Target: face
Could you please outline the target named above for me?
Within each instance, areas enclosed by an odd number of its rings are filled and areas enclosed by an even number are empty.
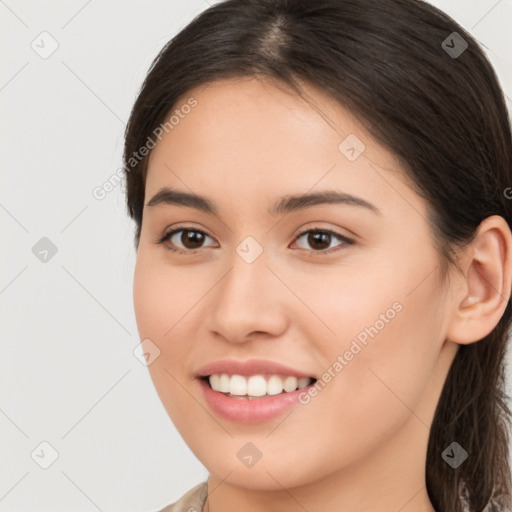
[[[154,385],[172,421],[193,452],[213,475],[228,476],[227,481],[256,489],[298,486],[351,468],[372,457],[374,461],[396,454],[405,438],[426,447],[428,429],[442,383],[439,368],[444,346],[449,294],[439,278],[439,259],[428,227],[425,202],[407,186],[403,172],[393,155],[377,144],[352,115],[320,91],[307,86],[308,93],[330,120],[294,93],[259,79],[227,79],[191,90],[174,108],[179,110],[191,97],[197,102],[193,108],[183,108],[178,120],[156,145],[149,160],[142,225],[134,279],[134,305],[140,337],[157,346],[161,354],[148,366]],[[317,379],[316,383],[293,393],[292,405],[282,406],[282,395],[276,400],[278,412],[238,412],[241,398],[221,397],[230,416],[219,412],[205,396],[205,382],[196,375],[203,366],[222,360],[247,362],[255,359],[269,361]],[[160,198],[147,205],[163,188],[203,196],[213,206],[214,212]],[[328,192],[353,196],[352,201],[293,201],[277,212],[272,208],[292,196]],[[252,466],[243,457],[247,454],[262,458]],[[244,401],[248,408],[254,403],[270,397]]]

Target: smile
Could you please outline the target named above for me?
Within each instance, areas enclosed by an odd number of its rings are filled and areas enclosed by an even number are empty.
[[[273,375],[268,377],[268,381],[263,375],[254,375],[247,378],[239,375],[213,374],[213,375],[197,379],[206,402],[211,410],[217,415],[232,422],[248,424],[256,424],[271,420],[281,416],[287,411],[299,403],[299,395],[307,392],[317,381],[313,378],[305,378],[287,377],[283,380],[281,376]],[[230,392],[215,390],[214,386],[223,389],[227,389],[226,383],[229,383]],[[245,386],[251,386],[249,395]],[[261,393],[265,384],[265,394]],[[252,396],[256,392],[261,394],[257,396]],[[277,392],[282,383],[283,388]],[[213,386],[209,384],[213,380]],[[300,385],[300,389],[298,380],[301,380]],[[233,381],[233,388],[230,387]]]
[[[221,373],[211,375],[206,378],[211,388],[232,398],[244,398],[253,399],[285,393],[289,393],[304,388],[313,383],[315,379],[311,377],[301,377],[276,375],[258,375],[246,376],[234,374]]]

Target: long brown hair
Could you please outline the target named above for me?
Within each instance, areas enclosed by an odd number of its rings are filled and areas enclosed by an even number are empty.
[[[512,206],[504,191],[512,185],[512,139],[506,104],[494,71],[475,39],[445,13],[419,0],[226,0],[203,11],[164,47],[152,64],[135,103],[126,129],[124,158],[128,212],[136,222],[135,244],[137,248],[140,235],[148,155],[140,159],[139,152],[149,141],[182,96],[195,86],[234,76],[263,76],[289,85],[302,96],[301,80],[318,87],[351,111],[381,144],[394,153],[400,160],[415,190],[425,199],[429,209],[429,221],[443,265],[453,264],[456,248],[471,241],[480,223],[488,216],[500,215],[512,226]],[[511,506],[511,474],[508,457],[511,416],[504,387],[504,360],[512,313],[510,299],[502,317],[492,333],[475,343],[460,346],[447,377],[431,426],[426,463],[426,481],[429,498],[437,512],[502,512]],[[444,461],[441,454],[454,440],[468,452],[468,459],[455,470]]]

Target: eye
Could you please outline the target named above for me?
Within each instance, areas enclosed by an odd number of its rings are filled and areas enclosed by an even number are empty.
[[[174,252],[185,253],[190,253],[195,250],[202,249],[201,244],[204,243],[205,238],[211,238],[205,231],[189,226],[187,227],[182,227],[173,230],[167,233],[156,242],[160,244],[164,244],[168,241],[170,241],[172,245],[166,245],[166,248]],[[185,247],[176,247],[176,242],[180,242]],[[182,236],[175,236],[179,234],[180,232]]]
[[[342,242],[335,247],[354,244],[353,240],[341,234],[328,229],[318,228],[311,228],[299,234],[296,238],[298,241],[306,235],[309,235],[305,238],[306,242],[315,249],[313,250],[305,248],[311,253],[315,253],[326,254],[337,251],[339,249],[324,250],[330,246],[334,237]]]
[[[202,245],[206,238],[211,238],[205,231],[191,226],[185,226],[173,230],[163,235],[156,243],[161,244],[165,244],[165,248],[173,252],[190,254],[197,250],[204,249]],[[331,230],[320,228],[311,228],[300,233],[295,239],[297,241],[309,234],[305,240],[313,249],[305,249],[311,253],[327,254],[337,250],[332,248],[328,250],[334,238],[342,242],[335,247],[354,244],[356,242],[341,234]],[[176,245],[181,242],[182,247]],[[175,236],[181,234],[180,236]]]

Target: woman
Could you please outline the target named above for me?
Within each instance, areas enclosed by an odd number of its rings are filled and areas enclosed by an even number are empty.
[[[419,0],[227,0],[205,10],[166,45],[153,63],[134,106],[126,131],[125,160],[128,211],[136,224],[137,260],[134,279],[134,303],[140,337],[160,352],[148,368],[164,407],[189,447],[208,470],[210,477],[164,510],[257,511],[328,510],[415,512],[510,511],[510,468],[507,460],[511,418],[504,389],[504,357],[511,318],[512,234],[512,140],[504,98],[494,71],[475,40],[448,16]]]

